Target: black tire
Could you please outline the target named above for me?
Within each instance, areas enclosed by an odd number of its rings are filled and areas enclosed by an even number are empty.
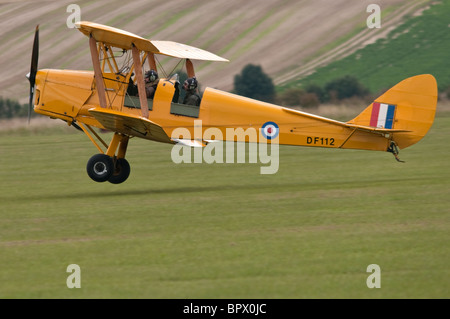
[[[122,183],[129,177],[130,173],[130,166],[128,162],[125,158],[120,158],[115,161],[115,166],[114,171],[112,175],[109,179],[109,183],[110,182],[114,184],[118,184]]]
[[[96,154],[90,158],[87,164],[87,173],[91,179],[97,182],[104,182],[110,179],[114,172],[114,163],[113,159],[109,156],[104,154]]]

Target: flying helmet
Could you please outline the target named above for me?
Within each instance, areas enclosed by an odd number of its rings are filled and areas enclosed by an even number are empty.
[[[145,73],[145,78],[148,78],[150,82],[152,82],[158,79],[158,73],[154,70],[150,70]]]
[[[198,83],[195,77],[190,78],[186,79],[184,83],[184,87],[188,90],[193,90],[197,88],[198,84]]]

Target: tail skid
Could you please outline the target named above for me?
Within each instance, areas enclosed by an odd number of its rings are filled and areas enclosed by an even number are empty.
[[[398,148],[395,142],[393,141],[391,141],[390,145],[387,151],[392,153],[397,161],[403,163],[406,161],[400,160],[399,155],[398,157],[399,152]]]

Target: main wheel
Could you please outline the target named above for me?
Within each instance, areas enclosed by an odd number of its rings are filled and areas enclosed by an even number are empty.
[[[130,173],[130,166],[128,162],[125,158],[120,158],[115,161],[115,166],[114,171],[112,175],[109,179],[109,183],[110,182],[114,184],[119,184],[123,182],[129,177]]]
[[[91,179],[97,182],[104,182],[110,179],[114,172],[114,163],[113,159],[109,156],[104,154],[96,154],[90,158],[87,164],[87,172]]]

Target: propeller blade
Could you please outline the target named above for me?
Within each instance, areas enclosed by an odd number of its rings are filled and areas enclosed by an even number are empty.
[[[31,114],[33,107],[34,101],[33,103],[34,95],[34,84],[32,87],[30,84],[30,92],[28,114],[28,123],[30,123],[31,115]]]
[[[30,79],[30,84],[34,85],[38,65],[39,49],[39,25],[37,25],[36,28],[33,46],[32,57],[31,61],[30,76],[29,81]]]
[[[28,122],[30,122],[31,114],[31,112],[33,108],[33,101],[35,85],[35,81],[38,67],[39,51],[39,25],[37,25],[36,28],[33,46],[31,62],[30,72],[27,76],[30,82],[30,96],[28,114]]]

